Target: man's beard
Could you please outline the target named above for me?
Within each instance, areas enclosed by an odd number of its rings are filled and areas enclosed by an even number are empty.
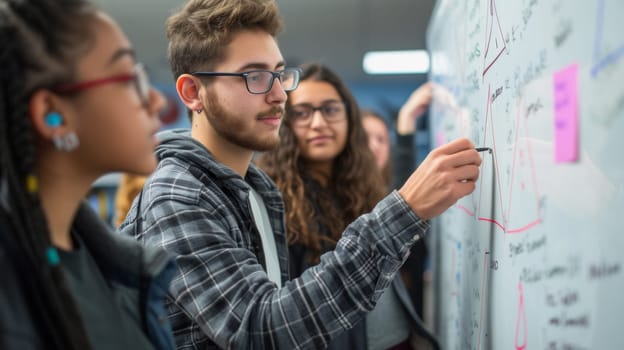
[[[279,136],[260,138],[253,127],[254,123],[257,119],[265,116],[279,114],[284,115],[284,109],[280,106],[275,106],[264,112],[262,112],[255,116],[253,121],[249,121],[240,116],[229,113],[218,101],[214,93],[209,93],[207,99],[207,103],[206,116],[213,129],[224,139],[240,147],[261,152],[270,150],[276,147],[279,143]]]

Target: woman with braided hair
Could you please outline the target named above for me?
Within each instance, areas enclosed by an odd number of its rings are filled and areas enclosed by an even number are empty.
[[[146,175],[155,169],[156,161],[153,150],[157,142],[154,135],[159,127],[157,114],[164,104],[163,96],[152,89],[141,65],[136,63],[130,43],[112,19],[83,0],[0,0],[0,263],[3,279],[0,289],[0,349],[167,349],[175,347],[162,302],[175,268],[168,255],[159,250],[143,248],[133,241],[113,234],[82,200],[95,179],[108,172],[123,171]]]

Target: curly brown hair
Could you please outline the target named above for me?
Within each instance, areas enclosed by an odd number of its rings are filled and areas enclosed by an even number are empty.
[[[303,65],[301,79],[326,82],[332,85],[345,103],[348,121],[347,143],[342,151],[333,161],[333,171],[326,188],[319,190],[313,186],[304,161],[301,157],[296,138],[287,116],[280,130],[280,144],[274,149],[261,155],[257,160],[258,165],[275,181],[282,194],[285,204],[289,243],[301,245],[308,249],[310,263],[317,263],[325,245],[335,246],[346,226],[359,216],[371,210],[385,194],[385,185],[368,145],[367,136],[361,122],[359,109],[356,101],[343,81],[333,71],[321,64],[315,63]],[[318,204],[318,212],[314,209]]]

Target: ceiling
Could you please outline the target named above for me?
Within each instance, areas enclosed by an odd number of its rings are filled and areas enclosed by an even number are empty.
[[[355,83],[382,82],[380,81],[402,82],[414,79],[414,75],[386,76],[369,76],[362,71],[362,58],[365,51],[374,50],[425,49],[426,26],[436,0],[276,0],[284,19],[284,30],[278,37],[281,50],[289,65],[295,65],[310,61],[321,61],[332,68],[347,81]],[[164,31],[164,23],[169,14],[185,2],[181,0],[92,0],[116,19],[133,43],[140,59],[147,67],[154,81],[160,83],[170,83],[172,79],[166,59],[166,37]]]

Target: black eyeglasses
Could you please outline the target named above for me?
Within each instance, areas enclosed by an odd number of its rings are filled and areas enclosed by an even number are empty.
[[[300,78],[301,72],[301,68],[287,68],[277,72],[266,70],[256,70],[238,73],[216,72],[193,72],[192,75],[197,76],[235,76],[242,77],[245,81],[248,92],[252,94],[264,94],[269,92],[273,85],[274,80],[278,78],[284,91],[291,91],[297,88]]]
[[[149,101],[150,83],[149,78],[142,64],[140,63],[136,63],[132,74],[124,74],[103,78],[77,82],[64,84],[53,87],[52,91],[61,94],[69,94],[85,90],[106,84],[118,82],[126,82],[133,81],[138,94],[143,104],[147,105]]]
[[[336,101],[334,101],[323,104],[317,108],[309,104],[298,104],[287,108],[287,118],[293,126],[300,127],[306,127],[310,125],[313,116],[316,111],[320,112],[326,122],[331,123],[340,122],[346,118],[345,107],[344,103]]]

